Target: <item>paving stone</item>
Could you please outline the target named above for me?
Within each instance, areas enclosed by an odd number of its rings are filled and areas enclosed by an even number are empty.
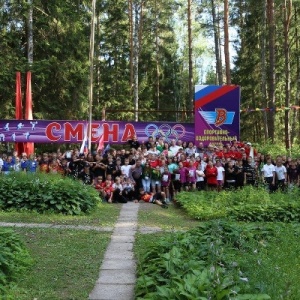
[[[133,234],[129,235],[119,235],[113,234],[111,237],[111,242],[121,242],[130,243],[134,242],[135,238],[135,236]]]
[[[134,298],[134,284],[122,285],[121,284],[117,285],[113,284],[114,285],[106,284],[97,284],[92,292],[89,297],[90,300],[125,300],[125,299],[129,300],[133,300]]]
[[[122,269],[117,269],[115,270],[101,270],[99,279],[97,280],[97,284],[101,283],[104,284],[135,284],[136,280],[135,270],[129,269],[126,270]]]
[[[107,248],[106,252],[111,252],[113,250],[122,252],[125,251],[132,251],[133,247],[133,243],[117,242],[111,242]]]
[[[114,260],[129,259],[134,259],[134,255],[132,251],[122,251],[124,252],[116,251],[109,251],[111,252],[106,252],[104,256],[104,259],[110,259],[108,260],[116,259]]]
[[[138,227],[137,218],[139,206],[134,203],[128,203],[123,205],[118,219],[115,225],[109,246],[107,247],[100,270],[99,277],[93,290],[90,295],[90,300],[130,300],[134,299],[134,290],[136,279],[136,263],[133,251],[133,244]]]
[[[124,258],[117,260],[107,260],[109,259],[104,260],[101,266],[101,270],[127,270],[132,269],[130,270],[135,270],[136,266],[136,262],[134,260],[130,259],[122,259]]]

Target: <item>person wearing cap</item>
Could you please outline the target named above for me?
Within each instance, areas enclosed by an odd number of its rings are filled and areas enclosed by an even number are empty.
[[[253,159],[256,155],[257,157],[257,152],[255,148],[251,146],[253,145],[249,142],[247,142],[244,146],[246,155],[248,156],[246,157],[251,156]]]

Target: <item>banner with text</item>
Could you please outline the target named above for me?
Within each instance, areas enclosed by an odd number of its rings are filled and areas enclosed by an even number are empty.
[[[240,87],[232,85],[218,86],[200,85],[195,87],[195,107],[194,105],[195,113],[195,139],[196,143],[203,142],[204,146],[210,143],[216,145],[221,143],[225,144],[234,140],[239,140],[240,130]]]
[[[82,142],[86,134],[89,130],[87,121],[62,121],[40,120],[0,120],[0,142],[23,142],[46,143],[78,143]],[[91,143],[97,143],[102,135],[104,143],[109,143],[116,144],[125,143],[135,134],[140,142],[147,141],[149,136],[158,137],[163,137],[168,143],[173,139],[185,141],[194,141],[194,123],[151,122],[129,122],[107,121],[93,121],[91,125]]]

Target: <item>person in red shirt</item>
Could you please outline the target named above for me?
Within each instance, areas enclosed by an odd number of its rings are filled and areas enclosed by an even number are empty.
[[[159,162],[158,158],[156,154],[149,154],[149,158],[148,161],[151,168],[154,169],[157,167],[155,166],[159,166]]]
[[[150,193],[144,192],[146,191],[142,188],[140,188],[139,191],[139,196],[138,200],[134,201],[137,203],[140,201],[156,204],[163,208],[168,208],[168,206],[166,203],[165,198],[166,196],[164,192]]]
[[[112,203],[112,198],[114,189],[113,189],[112,185],[112,181],[107,179],[106,179],[103,185],[104,185],[102,192],[103,199],[109,203]]]
[[[214,166],[212,161],[210,160],[209,160],[204,173],[207,181],[207,185],[210,190],[216,190],[217,188],[217,177],[218,171],[216,167]]]

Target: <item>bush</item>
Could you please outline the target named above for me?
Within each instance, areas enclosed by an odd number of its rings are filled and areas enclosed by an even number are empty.
[[[42,213],[46,211],[71,215],[76,215],[87,212],[95,207],[99,201],[99,197],[97,191],[92,187],[84,185],[79,181],[53,174],[42,174],[38,173],[34,174],[30,174],[21,172],[23,173],[13,173],[9,175],[0,176],[0,209],[6,210],[13,209],[19,209],[34,210]]]
[[[271,299],[268,295],[263,294],[251,293],[256,288],[250,285],[247,276],[240,267],[237,258],[246,256],[249,251],[249,244],[254,241],[259,241],[268,239],[268,237],[273,235],[271,227],[266,226],[262,227],[253,225],[244,225],[243,227],[225,222],[215,222],[202,223],[199,227],[184,233],[175,233],[171,236],[157,240],[148,250],[139,261],[138,270],[138,277],[136,289],[136,293],[137,299],[161,300],[176,299],[220,299],[245,299]]]
[[[32,261],[26,249],[16,233],[11,230],[7,229],[0,229],[0,291],[1,299],[7,299],[7,294],[9,286],[11,286],[26,269],[31,265]]]
[[[300,204],[299,200],[300,194],[299,190],[295,189],[286,193],[277,192],[277,193],[270,194],[263,188],[255,188],[248,186],[241,190],[231,191],[223,191],[219,193],[215,192],[197,192],[193,193],[183,192],[178,195],[177,200],[188,213],[193,218],[201,220],[208,220],[220,218],[230,218],[239,221],[278,221],[285,222],[300,221]]]

